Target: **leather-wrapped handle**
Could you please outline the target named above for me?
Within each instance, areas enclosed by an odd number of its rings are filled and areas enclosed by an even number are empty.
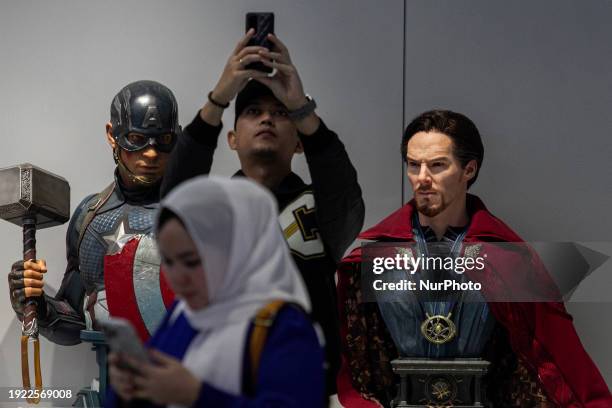
[[[23,257],[24,261],[32,260],[36,260],[36,219],[32,217],[23,219]],[[27,335],[31,337],[38,337],[37,314],[37,301],[33,298],[29,298],[26,303],[24,310],[23,331],[22,335]]]

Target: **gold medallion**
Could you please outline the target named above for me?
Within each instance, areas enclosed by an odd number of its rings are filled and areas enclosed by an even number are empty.
[[[421,332],[428,341],[435,344],[444,344],[452,340],[455,336],[457,331],[454,323],[451,319],[450,321],[451,313],[446,316],[438,315],[430,316],[426,313],[427,319],[421,324]]]

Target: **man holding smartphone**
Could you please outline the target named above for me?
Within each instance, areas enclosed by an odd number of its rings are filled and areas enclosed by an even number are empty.
[[[296,67],[292,63],[287,47],[272,33],[264,37],[273,45],[272,49],[257,45],[248,45],[256,30],[250,29],[234,49],[216,85],[208,95],[208,100],[189,127],[199,129],[189,133],[200,136],[181,138],[170,158],[162,186],[162,197],[182,181],[207,172],[199,158],[216,145],[222,126],[221,120],[224,111],[235,97],[235,125],[227,134],[229,147],[237,152],[242,168],[234,175],[251,178],[269,189],[277,198],[280,214],[279,220],[294,259],[307,286],[313,307],[312,318],[321,325],[325,337],[328,367],[327,389],[329,394],[335,394],[335,377],[339,367],[340,356],[338,324],[334,275],[337,263],[357,235],[363,223],[364,205],[355,170],[342,143],[314,112],[316,105],[304,92]],[[290,169],[294,153],[305,153],[313,184],[307,185]],[[270,73],[250,68],[254,62],[274,70]]]

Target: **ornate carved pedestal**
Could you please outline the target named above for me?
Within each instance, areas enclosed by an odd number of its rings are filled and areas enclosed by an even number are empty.
[[[481,379],[487,372],[490,362],[475,358],[438,360],[419,358],[401,358],[391,361],[392,369],[400,378],[400,386],[398,395],[392,403],[392,407],[397,408],[430,407],[440,408],[444,407],[467,408],[485,407],[484,393],[481,387]]]

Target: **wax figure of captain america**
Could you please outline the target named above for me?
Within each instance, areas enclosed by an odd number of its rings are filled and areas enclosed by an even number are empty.
[[[176,101],[170,89],[155,81],[137,81],[126,86],[113,98],[110,109],[110,122],[106,124],[107,138],[117,165],[112,183],[100,193],[87,196],[77,207],[70,221],[67,233],[67,266],[61,286],[55,297],[43,293],[43,278],[46,268],[44,259],[14,262],[9,278],[9,288],[13,308],[21,320],[23,305],[27,297],[38,297],[39,332],[51,341],[63,345],[79,344],[81,329],[96,329],[96,318],[109,314],[128,318],[135,326],[141,338],[146,339],[155,329],[173,295],[160,278],[159,267],[160,261],[151,236],[154,214],[158,206],[160,186],[168,157],[181,132]]]
[[[466,192],[475,181],[483,162],[484,149],[478,129],[470,119],[456,112],[438,110],[422,113],[406,127],[401,150],[414,195],[411,201],[373,227],[361,233],[358,238],[376,242],[355,250],[341,262],[338,272],[338,290],[343,348],[343,365],[339,378],[339,398],[344,407],[351,408],[390,406],[393,399],[396,406],[483,406],[472,397],[479,392],[456,373],[457,362],[476,370],[482,362],[488,369],[479,398],[494,407],[611,407],[612,403],[610,392],[597,368],[583,348],[554,283],[537,255],[520,237],[498,218],[491,214],[478,197]],[[368,262],[380,251],[393,254],[390,249],[408,252],[411,259],[476,259],[481,254],[482,269],[464,272],[451,269],[447,275],[439,266],[428,270],[422,266],[412,275],[391,268],[389,276],[424,276],[431,281],[438,281],[440,276],[463,283],[470,279],[482,286],[475,291],[457,290],[442,292],[407,290],[378,292],[368,299],[371,287],[366,283],[374,273]],[[412,377],[408,386],[396,376],[400,369]],[[458,396],[463,387],[467,398]],[[536,292],[536,297],[524,296]],[[408,361],[411,367],[400,365]]]

